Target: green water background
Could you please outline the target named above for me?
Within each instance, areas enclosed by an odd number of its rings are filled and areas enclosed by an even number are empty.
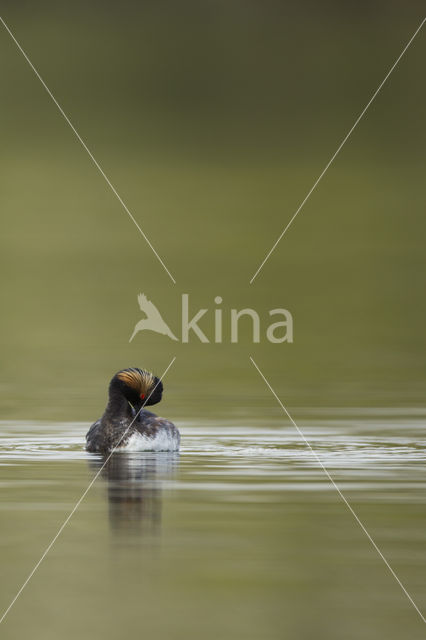
[[[178,358],[167,383],[169,412],[182,403],[184,413],[259,401],[264,392],[247,359],[251,352],[292,405],[422,405],[425,385],[424,208],[424,85],[421,81],[426,43],[420,34],[254,283],[249,280],[421,20],[420,3],[373,3],[368,6],[307,3],[146,3],[136,4],[6,4],[3,16],[178,282],[174,286],[107,186],[6,32],[0,38],[2,87],[2,288],[2,415],[8,418],[92,419],[104,405],[106,381],[116,369],[135,364],[163,371],[174,354]],[[270,308],[286,307],[294,316],[294,345],[252,344],[248,322],[237,345],[224,344],[178,344],[152,333],[139,334],[130,345],[127,340],[141,315],[135,295],[141,290],[153,300],[176,333],[180,328],[180,294],[189,292],[192,307],[212,309],[201,326],[212,337],[214,296],[222,296],[225,316],[231,308],[253,307],[266,320]]]

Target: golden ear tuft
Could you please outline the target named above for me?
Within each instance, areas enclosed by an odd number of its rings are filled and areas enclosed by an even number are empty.
[[[137,391],[139,391],[141,384],[141,379],[139,371],[135,369],[128,369],[122,371],[117,374],[117,378],[124,382],[127,385]]]
[[[151,373],[146,371],[142,371],[141,374],[141,393],[147,396],[153,389],[154,384],[155,380],[154,375]]]
[[[150,372],[132,368],[121,371],[117,374],[117,378],[136,391],[140,394],[146,395],[152,391],[155,379],[153,374]]]

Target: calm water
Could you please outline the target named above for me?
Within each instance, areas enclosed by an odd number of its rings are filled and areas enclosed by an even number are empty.
[[[151,453],[115,454],[4,622],[3,638],[23,637],[31,619],[31,638],[106,638],[147,633],[154,638],[383,638],[424,638],[423,623],[292,427],[278,416],[261,425],[240,418],[226,421],[194,420],[179,423],[183,438],[181,454]],[[305,410],[301,428],[420,608],[426,606],[425,475],[426,457],[425,410],[322,409]],[[101,459],[82,450],[86,423],[2,422],[0,454],[1,471],[2,567],[1,604],[6,607],[87,485],[100,468]]]

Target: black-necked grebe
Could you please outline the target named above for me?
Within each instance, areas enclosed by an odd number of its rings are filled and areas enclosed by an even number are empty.
[[[95,452],[104,454],[117,449],[135,451],[141,450],[168,451],[175,451],[179,449],[180,435],[178,430],[173,423],[150,412],[142,407],[159,403],[162,397],[163,387],[161,380],[150,372],[137,368],[128,368],[116,373],[109,384],[109,400],[103,416],[92,425],[86,436],[86,449],[90,452]]]

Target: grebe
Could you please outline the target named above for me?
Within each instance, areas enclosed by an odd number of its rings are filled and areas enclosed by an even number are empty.
[[[129,368],[120,371],[114,375],[110,382],[109,389],[109,400],[103,416],[92,425],[86,436],[86,451],[105,454],[114,450],[145,451],[175,451],[179,450],[180,435],[178,430],[173,423],[148,411],[143,407],[159,403],[162,397],[163,387],[161,380],[150,372],[137,368]]]

